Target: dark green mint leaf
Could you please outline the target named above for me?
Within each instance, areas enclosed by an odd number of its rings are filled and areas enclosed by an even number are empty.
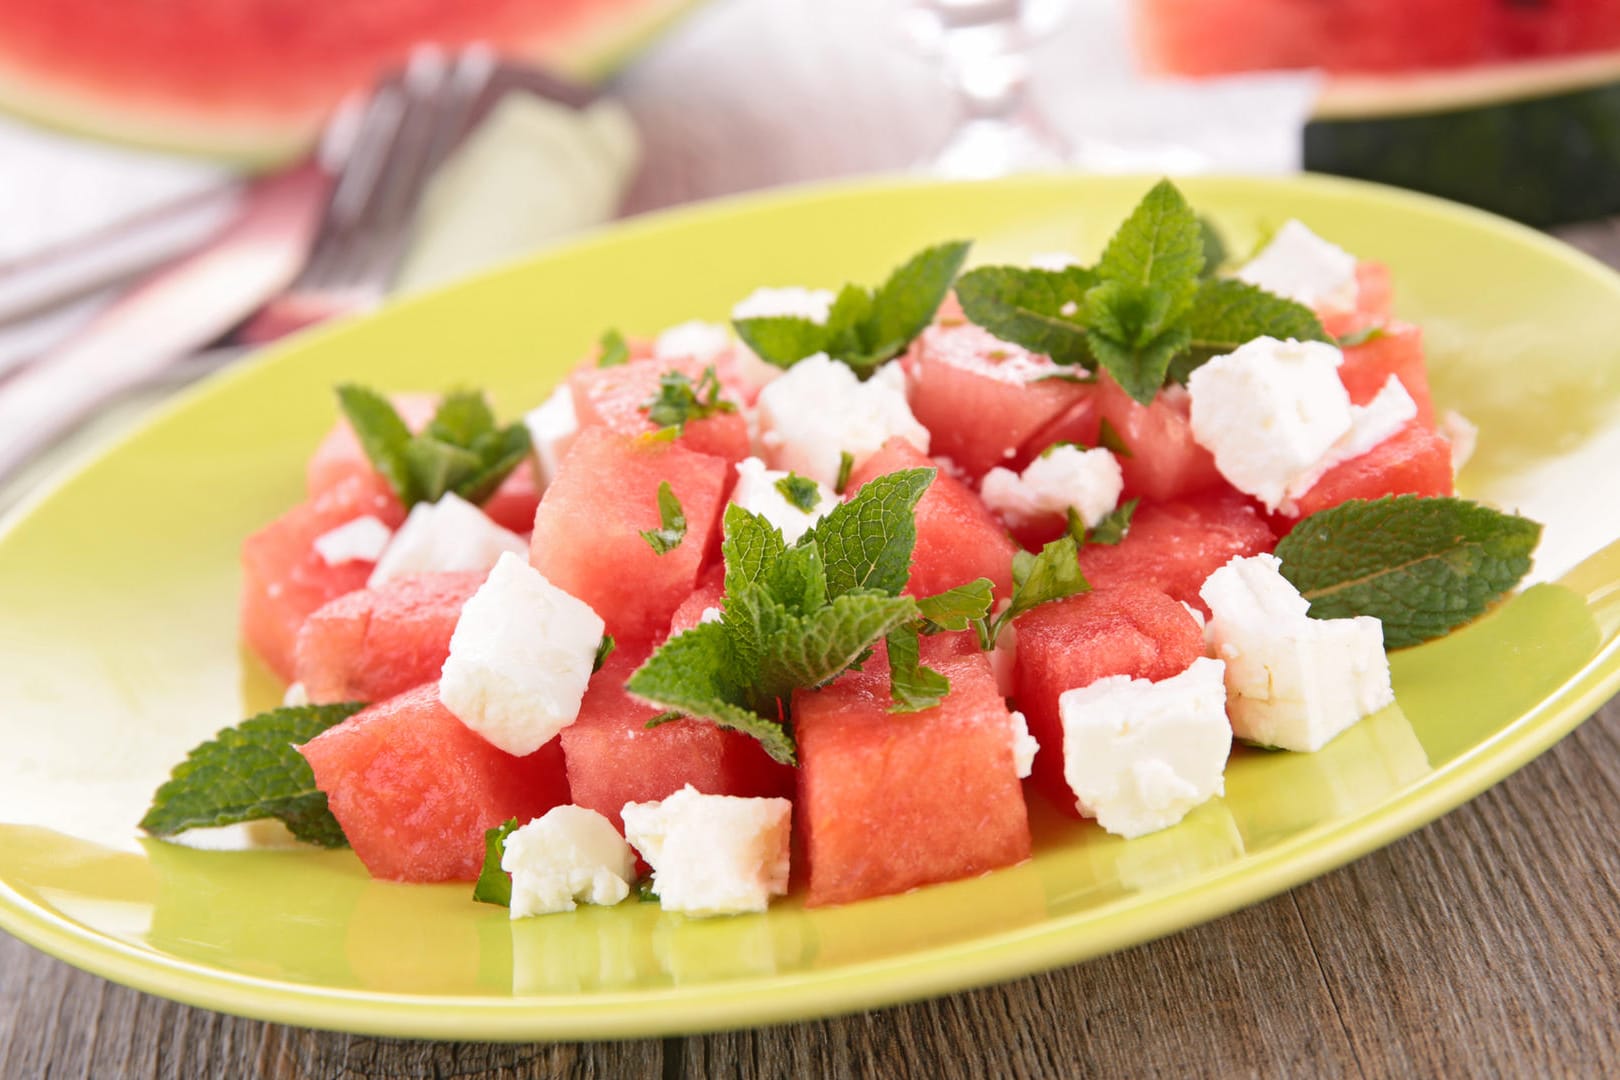
[[[781,533],[763,517],[747,510],[735,503],[729,503],[724,511],[722,553],[725,570],[724,591],[727,596],[736,596],[760,579],[782,554],[785,546]]]
[[[1370,325],[1338,337],[1334,343],[1341,349],[1354,348],[1378,340],[1386,335],[1387,331],[1382,326]]]
[[[711,365],[704,370],[696,384],[684,372],[669,369],[660,376],[658,392],[643,405],[651,421],[661,427],[672,427],[682,431],[686,424],[720,413],[734,412],[736,407],[733,403],[720,398],[720,385],[715,368]]]
[[[437,502],[447,492],[454,491],[478,475],[484,465],[478,455],[470,449],[459,447],[422,434],[411,438],[405,447],[403,456],[411,475],[413,486],[421,494],[423,502]]]
[[[1056,363],[1092,369],[1096,364],[1087,340],[1085,294],[1099,282],[1093,271],[1076,266],[1057,271],[1007,266],[977,268],[960,277],[956,287],[957,296],[968,319],[1005,341],[1012,342],[1051,358]]]
[[[853,470],[854,462],[853,455],[847,451],[842,451],[840,455],[840,462],[834,490],[837,495],[842,496],[846,490]]]
[[[761,585],[769,596],[792,615],[804,615],[825,606],[829,601],[826,572],[819,547],[813,544],[801,544],[783,551],[766,570],[760,580]]]
[[[496,431],[496,423],[493,413],[481,392],[457,390],[448,393],[442,398],[434,416],[422,433],[428,437],[455,447],[472,448],[478,439]]]
[[[1207,278],[1214,276],[1229,259],[1229,251],[1223,237],[1211,219],[1204,215],[1199,215],[1199,225],[1201,234],[1204,263],[1200,276]]]
[[[1073,506],[1068,506],[1066,510],[1066,527],[1067,535],[1074,539],[1077,544],[1083,546],[1086,541],[1086,527],[1083,519],[1078,510]]]
[[[885,474],[864,485],[850,501],[840,504],[811,528],[799,542],[818,545],[826,569],[828,594],[832,599],[858,588],[897,595],[907,581],[916,536],[914,510],[937,473],[937,468],[920,468]]]
[[[643,726],[648,729],[658,727],[668,723],[675,722],[685,718],[684,714],[673,710],[666,710],[648,718]]]
[[[1140,404],[1150,405],[1170,370],[1172,359],[1190,344],[1190,335],[1185,327],[1175,326],[1137,344],[1123,343],[1093,330],[1089,340],[1100,367],[1109,372],[1126,392]]]
[[[630,357],[630,351],[624,336],[616,329],[611,328],[604,332],[599,341],[599,356],[597,362],[598,369],[626,365]]]
[[[1119,457],[1128,459],[1134,456],[1131,450],[1113,424],[1105,417],[1100,421],[1098,438],[1099,446],[1108,450]]]
[[[788,700],[796,688],[818,688],[834,679],[890,632],[918,617],[917,603],[910,597],[862,593],[839,595],[832,602],[779,628],[771,637],[762,660],[761,683],[767,695]]]
[[[502,824],[485,831],[485,858],[472,894],[474,901],[510,907],[512,888],[511,876],[502,868],[505,840],[521,825],[516,818],[511,818]]]
[[[877,290],[872,303],[867,341],[878,363],[895,357],[928,326],[951,288],[970,248],[970,242],[958,241],[931,246],[916,254],[895,270]]]
[[[654,889],[651,877],[638,880],[635,891],[638,901],[645,903],[660,903],[660,898]]]
[[[1089,590],[1089,586],[1080,570],[1078,562],[1078,546],[1072,537],[1066,536],[1045,545],[1039,555],[1021,551],[1015,555],[1013,566],[1014,587],[1006,618],[1014,618],[1041,604],[1063,599]]]
[[[1190,351],[1178,357],[1171,371],[1172,378],[1183,383],[1190,373],[1214,356],[1228,354],[1255,338],[1267,336],[1281,340],[1324,341],[1330,340],[1316,315],[1309,308],[1238,280],[1221,279],[1202,282],[1187,318],[1187,327],[1191,336]]]
[[[480,467],[460,482],[454,489],[463,498],[476,504],[481,504],[494,494],[508,476],[529,458],[533,448],[530,434],[525,424],[519,422],[502,429],[489,432],[477,438],[472,449],[481,462]]]
[[[886,639],[890,669],[892,705],[889,710],[894,713],[908,713],[920,711],[937,706],[949,692],[950,686],[948,679],[938,672],[921,664],[919,639],[916,627],[907,625],[888,634]]]
[[[1117,507],[1107,515],[1093,528],[1087,531],[1083,542],[1106,545],[1116,545],[1124,539],[1128,532],[1131,519],[1140,500],[1134,497]]]
[[[408,507],[421,499],[415,488],[410,467],[406,459],[406,447],[414,436],[387,398],[368,388],[353,384],[344,384],[336,388],[340,405],[369,460],[394,490],[402,502]]]
[[[739,338],[760,358],[778,367],[789,368],[800,360],[817,353],[827,351],[829,339],[827,327],[805,318],[792,316],[763,316],[734,320],[733,326]]]
[[[1204,265],[1204,239],[1197,217],[1176,187],[1169,180],[1161,180],[1146,195],[1110,240],[1096,268],[1098,280],[1128,283],[1153,289],[1186,294],[1185,301],[1190,302],[1192,290]]]
[[[820,490],[815,481],[790,472],[788,475],[776,481],[775,486],[778,491],[788,503],[806,514],[813,512],[821,500]]]
[[[659,529],[643,530],[639,533],[659,556],[677,548],[683,542],[687,529],[687,523],[682,507],[668,481],[661,481],[657,493],[657,499],[661,524]]]
[[[919,612],[925,621],[924,632],[959,631],[966,630],[973,621],[986,617],[994,602],[993,583],[987,578],[981,578],[918,601]]]
[[[593,674],[600,671],[603,667],[606,661],[616,649],[616,640],[612,634],[604,634],[597,648],[593,663]]]

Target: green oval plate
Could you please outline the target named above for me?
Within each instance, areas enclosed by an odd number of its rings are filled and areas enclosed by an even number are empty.
[[[950,237],[976,237],[981,262],[1061,248],[1092,255],[1147,186],[1141,179],[1051,177],[957,186],[888,183],[770,195],[637,221],[533,261],[300,341],[194,391],[48,494],[12,515],[0,535],[0,659],[7,749],[0,757],[0,926],[44,950],[122,983],[198,1005],[294,1024],[400,1036],[511,1040],[655,1035],[821,1016],[980,985],[1084,959],[1209,919],[1309,879],[1417,828],[1523,765],[1593,712],[1620,684],[1620,504],[1604,486],[1620,447],[1620,278],[1541,234],[1434,200],[1337,180],[1189,180],[1189,198],[1227,227],[1239,249],[1261,224],[1297,215],[1335,241],[1394,268],[1401,314],[1425,324],[1437,400],[1481,425],[1481,449],[1461,480],[1467,493],[1528,513],[1547,524],[1531,585],[1491,615],[1449,638],[1393,657],[1397,702],[1313,755],[1236,752],[1223,797],[1166,832],[1128,842],[1036,812],[1037,855],[1028,863],[983,877],[841,908],[806,911],[791,898],[764,915],[698,922],[635,903],[513,923],[460,886],[406,886],[369,880],[350,852],[201,850],[139,840],[134,827],[153,789],[193,743],[278,697],[279,688],[239,654],[235,630],[236,553],[241,537],[300,497],[303,460],[333,417],[332,383],[353,378],[395,390],[481,383],[510,411],[533,404],[608,325],[643,333],[689,317],[719,318],[754,285],[874,280],[916,247]]]

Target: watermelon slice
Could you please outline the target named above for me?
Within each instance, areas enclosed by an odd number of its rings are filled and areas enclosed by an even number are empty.
[[[705,612],[711,609],[718,609],[722,606],[724,595],[724,566],[715,566],[701,578],[697,587],[687,599],[683,601],[672,615],[669,636],[673,636],[694,627],[700,623]]]
[[[1272,551],[1277,539],[1254,502],[1233,491],[1156,504],[1143,504],[1136,510],[1125,538],[1117,545],[1088,544],[1080,552],[1080,566],[1092,588],[1101,589],[1132,582],[1149,585],[1208,612],[1198,592],[1208,575],[1236,556],[1247,556]]]
[[[527,821],[569,801],[562,752],[556,740],[522,759],[499,751],[456,719],[439,701],[436,681],[372,706],[316,737],[300,749],[353,849],[373,876],[399,881],[422,882],[476,879],[484,858],[484,832],[510,818]]]
[[[669,360],[645,359],[607,368],[587,367],[576,370],[570,380],[578,426],[603,425],[623,435],[640,435],[656,431],[659,425],[649,418],[646,404],[658,394],[661,377],[667,372],[679,372],[698,385],[709,363],[691,359]],[[740,411],[718,413],[686,424],[675,444],[693,451],[718,456],[734,464],[751,453],[746,420]],[[734,403],[738,397],[728,386],[721,398]]]
[[[839,904],[971,876],[1027,859],[1031,844],[1026,809],[1013,758],[1011,718],[982,653],[962,654],[953,643],[924,639],[924,661],[951,679],[951,692],[939,706],[912,714],[891,714],[887,664],[881,653],[822,690],[795,693],[793,711],[801,759],[798,781],[798,811],[809,867],[806,906]]]
[[[1451,442],[1416,418],[1400,432],[1362,455],[1341,463],[1330,470],[1297,500],[1297,517],[1301,518],[1351,499],[1371,499],[1397,494],[1440,496],[1454,494],[1454,483]]]
[[[1362,344],[1345,348],[1338,374],[1353,403],[1364,406],[1375,397],[1392,374],[1399,379],[1418,407],[1418,420],[1427,427],[1435,427],[1435,416],[1423,352],[1421,328],[1410,324],[1392,321],[1382,326],[1381,331]]]
[[[1355,307],[1347,311],[1317,311],[1325,331],[1333,337],[1346,337],[1371,328],[1384,326],[1392,317],[1393,294],[1391,277],[1387,265],[1363,260],[1357,263],[1355,274],[1357,290]]]
[[[1139,497],[1151,500],[1169,500],[1225,485],[1209,452],[1193,440],[1189,419],[1190,399],[1180,386],[1172,386],[1159,393],[1147,407],[1133,400],[1111,376],[1102,372],[1094,386],[1095,427],[1088,430],[1077,428],[1061,433],[1061,439],[1093,447],[1102,441],[1101,422],[1106,420],[1125,447],[1119,454],[1124,480],[1124,498]],[[1087,402],[1076,410],[1084,413]]]

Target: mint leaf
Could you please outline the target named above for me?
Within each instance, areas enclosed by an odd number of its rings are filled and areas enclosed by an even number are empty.
[[[993,584],[988,578],[981,578],[917,601],[920,615],[925,621],[923,629],[925,633],[966,630],[973,622],[987,616],[994,602]]]
[[[661,481],[657,493],[657,502],[660,514],[661,527],[653,530],[641,530],[640,534],[657,555],[663,555],[676,548],[683,542],[687,529],[687,521],[680,503],[668,481]]]
[[[459,390],[447,393],[441,400],[434,416],[422,433],[432,439],[458,447],[471,448],[478,439],[495,431],[496,422],[492,411],[481,393]]]
[[[1098,278],[1105,282],[1120,282],[1166,291],[1171,295],[1173,303],[1188,304],[1204,261],[1204,240],[1198,219],[1177,188],[1168,180],[1161,180],[1148,192],[1110,240],[1096,268]]]
[[[789,368],[800,360],[820,352],[826,352],[829,339],[827,327],[802,317],[790,316],[761,316],[733,321],[733,326],[739,338],[760,358],[778,367]]]
[[[1382,620],[1386,648],[1399,649],[1431,640],[1479,616],[1527,574],[1542,527],[1536,522],[1458,498],[1403,495],[1371,500],[1351,500],[1303,519],[1275,548],[1285,577],[1310,601],[1310,616],[1325,619],[1370,615]]]
[[[1078,546],[1072,538],[1066,536],[1045,545],[1040,553],[1019,552],[1014,556],[1013,567],[1014,587],[1006,618],[1014,618],[1041,604],[1063,599],[1089,590],[1089,586],[1078,566]]]
[[[414,436],[387,398],[368,388],[353,384],[345,384],[336,387],[340,406],[368,459],[394,490],[406,508],[421,500],[416,492],[410,467],[406,460],[406,448]]]
[[[951,288],[970,248],[970,243],[958,241],[931,246],[916,254],[895,270],[876,291],[867,323],[870,328],[866,333],[869,348],[878,364],[896,356],[928,326]]]
[[[847,488],[853,470],[854,462],[853,455],[847,451],[841,451],[839,467],[834,488],[835,494],[843,496]]]
[[[1085,316],[1086,293],[1099,282],[1094,271],[1074,266],[1058,271],[1008,266],[994,266],[975,269],[962,276],[956,284],[957,297],[967,318],[1004,341],[1012,342],[1051,358],[1055,363],[1093,368],[1096,362],[1088,343]]]
[[[761,579],[761,585],[770,597],[792,615],[805,615],[827,605],[829,601],[826,572],[819,547],[813,544],[805,544],[786,549],[766,571]]]
[[[775,482],[776,489],[790,505],[807,514],[812,512],[820,502],[820,489],[814,480],[791,473]]]
[[[602,669],[606,661],[617,648],[614,636],[610,634],[604,634],[597,648],[593,662],[592,673],[594,674]]]
[[[938,672],[921,664],[918,631],[913,625],[890,632],[886,638],[891,680],[892,713],[907,713],[921,711],[938,705],[949,692],[950,685],[948,679]]]
[[[735,503],[728,503],[725,509],[722,526],[723,531],[722,550],[725,570],[723,587],[726,596],[736,596],[760,579],[786,548],[781,533],[762,516],[747,510]]]
[[[415,436],[404,447],[404,460],[409,471],[414,489],[422,494],[422,502],[436,502],[445,492],[458,490],[463,483],[470,480],[480,472],[483,464],[478,455],[471,450],[445,443],[429,437]]]
[[[623,335],[616,329],[610,329],[604,332],[599,341],[599,355],[596,366],[600,368],[608,368],[627,364],[630,357],[629,347]]]
[[[1128,533],[1129,525],[1140,500],[1134,497],[1117,507],[1097,523],[1095,527],[1086,531],[1083,542],[1106,545],[1116,545],[1122,541]]]
[[[494,494],[508,476],[530,457],[533,447],[530,434],[526,425],[520,422],[478,437],[472,447],[472,451],[481,461],[480,467],[466,477],[453,489],[466,500],[480,505]]]
[[[1387,332],[1384,327],[1376,325],[1369,325],[1351,333],[1337,337],[1335,343],[1340,349],[1353,348],[1366,344],[1386,336]]]
[[[1108,450],[1117,456],[1129,459],[1135,456],[1113,424],[1105,417],[1100,422],[1098,440],[1099,446]]]
[[[1329,341],[1328,337],[1316,315],[1307,307],[1241,281],[1222,279],[1205,281],[1201,284],[1187,317],[1187,328],[1191,336],[1190,351],[1177,359],[1171,373],[1176,382],[1185,382],[1188,375],[1212,357],[1233,352],[1243,344],[1263,336],[1304,341]]]
[[[1173,358],[1190,345],[1191,335],[1184,327],[1171,327],[1155,333],[1128,329],[1129,324],[1116,324],[1126,328],[1126,337],[1116,338],[1094,329],[1088,339],[1099,366],[1113,377],[1132,399],[1143,405],[1150,404],[1170,372]],[[1106,318],[1109,309],[1099,304],[1096,311],[1099,317]]]
[[[1086,541],[1086,527],[1083,519],[1078,510],[1072,505],[1066,508],[1066,529],[1067,535],[1074,539],[1077,545],[1083,546]]]
[[[485,858],[474,887],[472,897],[474,901],[510,907],[512,888],[511,876],[502,868],[505,840],[521,825],[516,818],[511,818],[502,824],[485,831]]]
[[[720,386],[715,367],[711,365],[705,368],[696,384],[685,373],[678,370],[665,371],[660,377],[658,392],[643,405],[651,421],[659,426],[683,430],[686,424],[720,413],[735,412],[736,405],[720,398]]]
[[[863,486],[850,501],[840,504],[808,530],[799,544],[814,543],[819,547],[826,570],[828,595],[833,598],[856,589],[867,589],[896,595],[907,582],[916,535],[914,509],[938,472],[935,468],[908,469],[880,476]]]
[[[295,748],[365,708],[362,703],[277,708],[250,718],[192,749],[157,792],[139,827],[154,836],[169,837],[193,828],[219,826],[270,818],[282,821],[297,839],[327,847],[343,847],[347,841],[328,808],[326,795],[317,788],[311,767]]]
[[[1228,260],[1230,256],[1229,250],[1222,235],[1211,219],[1204,215],[1199,215],[1198,219],[1202,243],[1203,265],[1201,276],[1207,279],[1215,275]]]
[[[881,638],[918,617],[917,601],[909,597],[850,592],[813,612],[793,619],[772,633],[761,662],[760,684],[769,696],[789,699],[795,688],[813,689],[826,684],[854,663]]]
[[[476,504],[486,500],[529,455],[532,445],[526,425],[518,422],[501,430],[481,392],[455,390],[443,398],[432,420],[420,434],[413,435],[387,399],[367,388],[349,384],[337,388],[341,407],[369,459],[407,508],[421,502],[435,502],[450,491]]]

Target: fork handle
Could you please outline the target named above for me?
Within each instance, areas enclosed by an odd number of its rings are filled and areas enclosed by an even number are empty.
[[[241,215],[207,246],[145,280],[67,342],[0,386],[0,478],[63,435],[100,405],[160,373],[165,368],[226,332],[292,281],[307,254],[330,181],[326,174],[310,164],[259,182],[247,198]]]

